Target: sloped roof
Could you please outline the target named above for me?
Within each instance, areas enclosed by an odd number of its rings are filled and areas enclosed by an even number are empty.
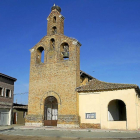
[[[81,70],[80,71],[80,76],[85,76],[89,78],[90,79],[95,79],[95,78]]]
[[[28,109],[28,105],[19,104],[15,103],[13,103],[13,108],[18,109]]]
[[[94,79],[91,80],[87,85],[83,85],[79,87],[78,87],[75,89],[79,92],[86,91],[86,92],[91,91],[105,91],[112,90],[125,89],[129,89],[133,88],[138,89],[138,86],[134,84],[123,84],[113,83],[109,83],[98,80],[94,78]]]
[[[15,82],[17,79],[10,76],[6,75],[2,73],[0,73],[0,76],[7,78]]]

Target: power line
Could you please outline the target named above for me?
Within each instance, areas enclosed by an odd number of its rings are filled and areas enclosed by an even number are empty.
[[[28,94],[28,92],[23,92],[25,93],[16,93],[13,95],[17,95]]]

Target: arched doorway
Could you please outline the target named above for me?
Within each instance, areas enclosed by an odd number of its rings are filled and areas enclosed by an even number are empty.
[[[113,100],[109,102],[108,107],[108,121],[126,121],[126,107],[125,103],[121,100]]]
[[[57,99],[53,96],[49,96],[45,99],[44,108],[44,126],[57,126],[57,120],[58,108],[58,104]]]

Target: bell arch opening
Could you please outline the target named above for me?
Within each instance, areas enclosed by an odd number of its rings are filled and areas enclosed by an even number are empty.
[[[53,23],[56,23],[56,16],[54,16],[53,19]]]
[[[52,28],[52,34],[56,34],[57,32],[57,27],[55,26],[53,27]]]
[[[45,99],[44,106],[44,126],[57,126],[58,111],[58,104],[57,99],[53,96],[49,96]]]
[[[65,42],[61,44],[60,49],[60,56],[61,60],[68,60],[69,58],[69,47],[68,43]]]
[[[114,100],[113,100],[109,102],[108,107],[108,121],[126,121],[126,117],[127,119],[126,114],[126,107],[125,103],[121,100],[116,100],[118,99]]]
[[[55,48],[55,39],[53,37],[50,41],[50,50],[54,50]]]
[[[44,48],[41,46],[37,48],[37,56],[36,61],[38,64],[42,62],[43,64],[44,62]]]

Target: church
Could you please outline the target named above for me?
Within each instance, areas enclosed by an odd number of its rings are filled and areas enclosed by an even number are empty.
[[[31,54],[30,65],[29,95],[28,102],[28,115],[26,116],[25,123],[26,126],[52,126],[70,128],[84,128],[107,129],[119,129],[136,130],[140,128],[140,90],[138,86],[134,84],[121,84],[102,82],[81,70],[80,69],[80,51],[81,43],[77,40],[73,38],[64,35],[64,18],[61,14],[61,8],[55,5],[51,8],[51,12],[47,19],[47,35],[42,38],[34,47],[30,49]]]

